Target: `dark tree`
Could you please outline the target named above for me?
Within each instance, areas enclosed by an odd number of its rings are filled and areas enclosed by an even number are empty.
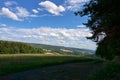
[[[87,38],[92,40],[96,42],[98,45],[98,47],[96,51],[96,54],[100,56],[108,59],[112,59],[116,56],[120,56],[120,27],[119,29],[120,25],[120,20],[119,22],[120,16],[120,5],[119,0],[90,0],[89,2],[84,5],[84,9],[81,11],[75,12],[76,15],[84,16],[87,15],[89,16],[89,19],[87,23],[84,24],[88,27],[89,27],[92,32],[93,35],[91,37],[87,37]]]

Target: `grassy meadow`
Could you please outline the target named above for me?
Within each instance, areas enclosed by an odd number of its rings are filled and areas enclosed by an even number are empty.
[[[79,62],[77,61],[81,62],[92,61],[95,59],[81,57],[75,56],[64,55],[56,54],[0,54],[0,75],[3,75],[13,73],[27,70],[40,68],[41,67],[53,65],[58,64],[60,64],[74,62]]]

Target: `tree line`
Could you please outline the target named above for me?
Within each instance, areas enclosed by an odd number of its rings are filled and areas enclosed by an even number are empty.
[[[43,50],[44,49],[38,48],[33,47],[26,43],[19,42],[5,41],[0,40],[0,54],[12,54],[25,53],[45,53],[45,51]]]
[[[91,37],[87,37],[87,38],[92,40],[96,42],[98,46],[96,51],[96,55],[100,56],[107,59],[112,59],[116,56],[119,56],[120,58],[120,35],[119,37],[120,33],[120,21],[119,23],[120,15],[120,7],[119,0],[90,0],[89,2],[85,4],[83,10],[75,12],[76,15],[85,16],[87,15],[89,18],[87,23],[84,23],[86,26],[90,28],[91,32],[93,35]]]

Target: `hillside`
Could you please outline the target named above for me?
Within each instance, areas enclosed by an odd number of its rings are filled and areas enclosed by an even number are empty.
[[[94,51],[85,49],[73,48],[69,47],[59,46],[48,45],[42,44],[28,43],[18,42],[8,41],[4,41],[0,40],[0,54],[5,54],[10,53],[8,54],[21,53],[44,53],[45,51],[55,53],[66,54],[73,55],[84,56],[88,56],[94,53]]]
[[[37,48],[41,48],[46,50],[52,52],[63,54],[77,55],[81,56],[85,56],[93,54],[95,52],[92,50],[84,49],[74,48],[61,46],[56,46],[43,44],[38,44],[30,43],[30,45]]]
[[[36,48],[31,46],[32,45],[28,45],[27,43],[18,42],[6,41],[4,41],[0,40],[0,54],[10,54],[23,53],[44,53],[44,50],[40,48]]]

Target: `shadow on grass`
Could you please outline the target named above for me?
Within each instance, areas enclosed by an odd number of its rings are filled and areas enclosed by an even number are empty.
[[[120,64],[113,62],[107,62],[103,68],[99,71],[95,72],[95,73],[90,75],[88,80],[120,80]]]

